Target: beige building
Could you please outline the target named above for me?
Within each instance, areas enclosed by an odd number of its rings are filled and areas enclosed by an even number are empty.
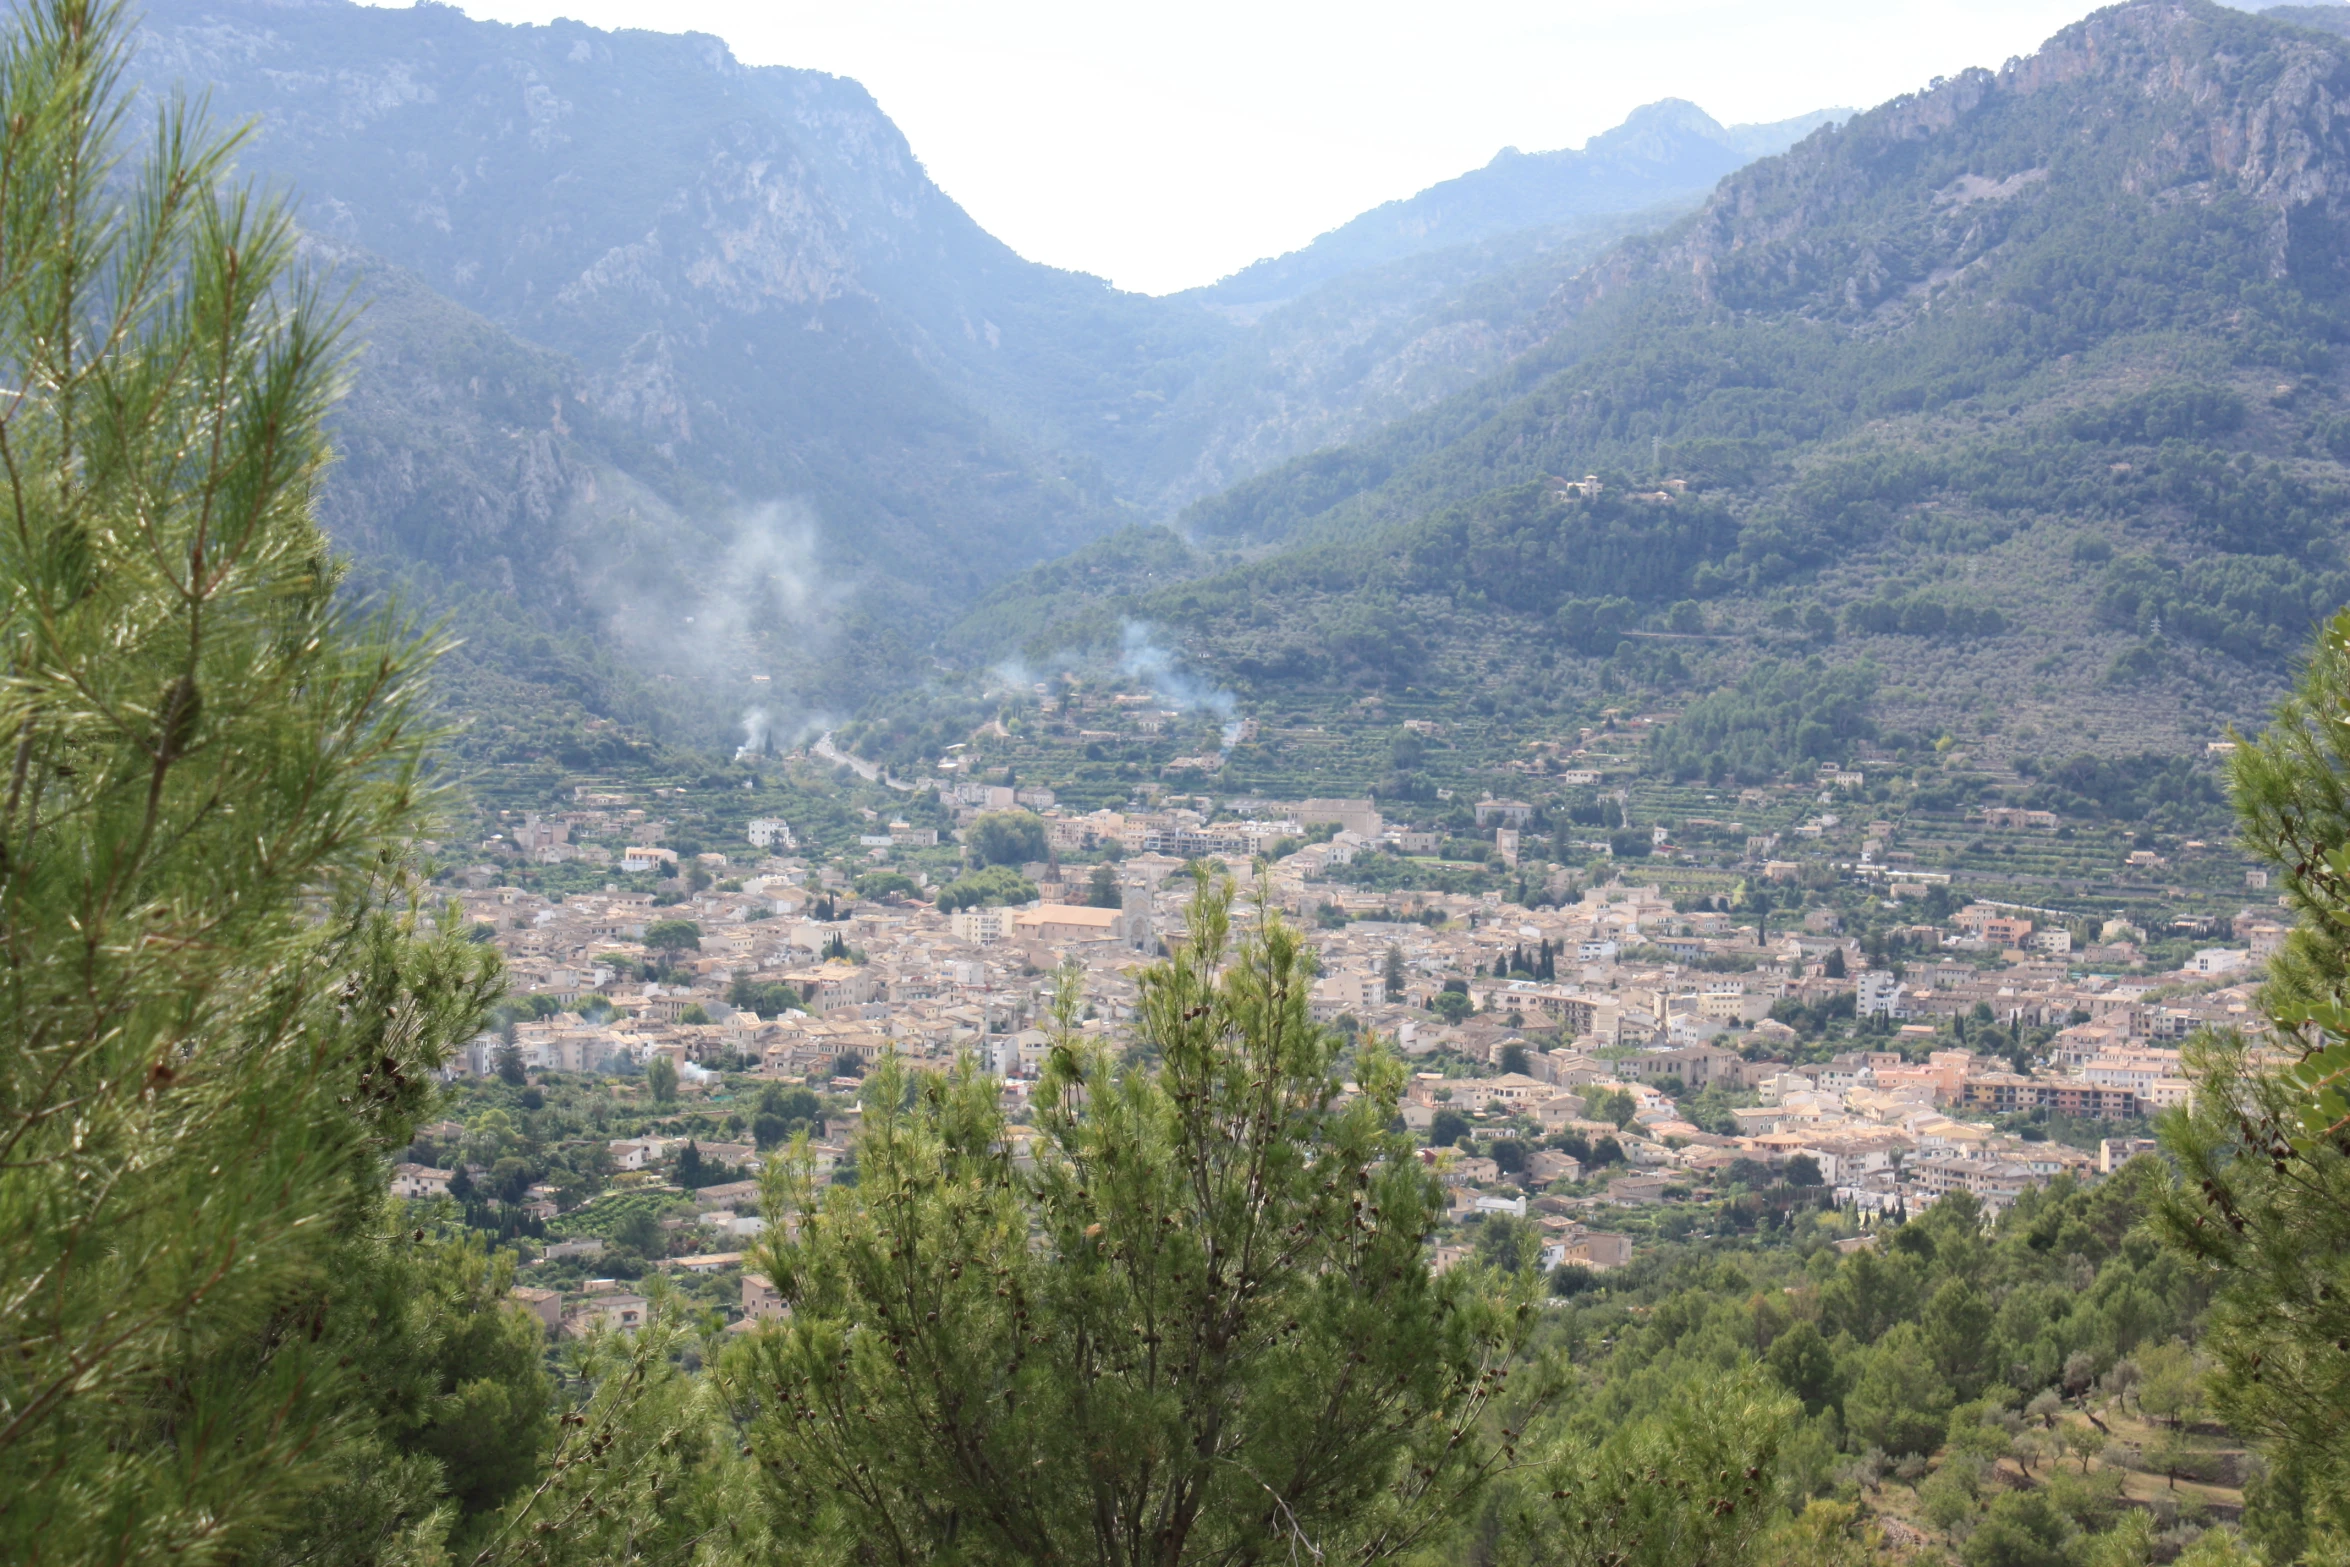
[[[1631,1237],[1620,1233],[1587,1231],[1568,1235],[1561,1243],[1560,1261],[1580,1264],[1595,1271],[1601,1271],[1622,1266],[1630,1261],[1632,1253]]]
[[[744,1272],[741,1283],[741,1305],[746,1319],[756,1322],[781,1321],[787,1314],[787,1308],[767,1276],[754,1272]]]
[[[571,1310],[565,1317],[565,1329],[574,1336],[581,1336],[597,1328],[619,1332],[632,1332],[648,1320],[649,1303],[645,1297],[631,1293],[605,1293],[591,1296]]]
[[[557,1290],[524,1286],[516,1286],[510,1290],[510,1299],[534,1316],[550,1332],[560,1332],[563,1322],[562,1297]]]
[[[1308,799],[1296,811],[1296,820],[1308,827],[1323,823],[1336,823],[1344,830],[1367,840],[1378,840],[1384,832],[1384,822],[1373,801],[1366,799]]]
[[[697,1254],[675,1259],[673,1265],[687,1272],[698,1273],[713,1273],[740,1266],[745,1256],[741,1251],[724,1252]]]
[[[785,979],[800,990],[811,1010],[819,1014],[839,1008],[862,1005],[875,999],[882,987],[882,981],[867,968],[835,959],[816,967],[787,973]]]
[[[1114,940],[1122,910],[1063,904],[1042,904],[1014,916],[1013,930],[1020,938],[1051,942],[1104,942]]]
[[[1013,935],[1016,911],[1009,907],[988,907],[958,910],[948,917],[951,933],[960,940],[975,943],[985,943],[1010,939]]]

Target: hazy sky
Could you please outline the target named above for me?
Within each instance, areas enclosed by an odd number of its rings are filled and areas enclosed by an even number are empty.
[[[1725,123],[1776,120],[1826,105],[1865,107],[1969,65],[1997,66],[2093,8],[2088,0],[1428,0],[1185,0],[1184,4],[1050,0],[461,0],[468,14],[522,23],[566,15],[596,26],[708,31],[725,39],[744,62],[818,68],[861,80],[906,134],[933,177],[982,224],[1031,259],[1099,274],[1126,288],[1158,293],[1211,281],[1259,257],[1292,249],[1364,209],[1482,164],[1507,144],[1530,151],[1576,146],[1641,104],[1669,95],[1693,100]]]

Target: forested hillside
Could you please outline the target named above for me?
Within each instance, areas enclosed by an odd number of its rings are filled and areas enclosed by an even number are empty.
[[[1184,559],[1167,558],[1109,614],[1168,622],[1247,695],[1424,691],[1562,713],[1618,689],[1671,699],[1735,681],[1759,659],[1820,656],[1830,668],[1870,661],[1882,675],[1873,708],[1886,727],[1980,736],[1993,757],[2069,744],[2194,744],[2270,700],[2314,619],[2350,592],[2339,535],[2350,427],[2341,369],[2350,147],[2330,107],[2350,86],[2343,39],[2191,0],[2143,0],[2101,12],[1998,71],[1965,71],[1730,176],[1700,212],[1656,236],[1627,240],[1546,300],[1543,342],[1481,385],[1366,440],[1297,459],[1186,511]],[[972,646],[1022,645],[1033,656],[1084,638],[1014,583],[965,623]]]

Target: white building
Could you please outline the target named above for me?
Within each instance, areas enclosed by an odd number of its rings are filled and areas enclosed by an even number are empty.
[[[668,1143],[675,1139],[646,1138],[638,1139],[614,1140],[608,1143],[608,1150],[617,1169],[624,1171],[640,1170],[658,1161],[664,1156]]]
[[[401,1163],[395,1167],[391,1188],[393,1196],[410,1199],[421,1199],[446,1195],[454,1172],[411,1163]]]
[[[1890,971],[1872,969],[1858,974],[1856,982],[1856,1004],[1858,1012],[1864,1016],[1884,1015],[1889,1017],[1903,1015],[1902,998],[1905,986]]]
[[[950,915],[950,926],[956,938],[976,943],[1009,940],[1014,933],[1015,911],[1007,906],[961,909]]]

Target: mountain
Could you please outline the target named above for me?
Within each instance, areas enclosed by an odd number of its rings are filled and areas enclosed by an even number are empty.
[[[165,0],[147,13],[136,70],[153,89],[203,83],[218,117],[256,121],[243,165],[291,188],[323,254],[372,300],[331,513],[369,566],[440,589],[485,589],[535,629],[617,638],[630,664],[730,711],[778,660],[799,659],[800,706],[852,702],[919,656],[921,629],[1003,572],[1083,542],[1120,515],[1097,464],[1055,444],[1064,422],[1086,418],[1100,360],[1146,375],[1155,356],[1212,350],[1230,331],[1206,315],[1119,296],[1096,281],[1021,262],[939,193],[862,88],[818,73],[743,69],[711,38],[478,24],[449,7]],[[470,637],[503,629],[478,603],[459,618]],[[528,514],[525,533],[495,525]]]
[[[1129,537],[1033,572],[993,594],[957,633],[976,658],[1008,645],[1035,659],[1129,621],[1158,622],[1241,701],[1334,711],[1367,701],[1456,723],[1501,755],[1566,716],[1629,700],[1688,707],[1673,764],[1717,775],[1952,733],[1999,762],[2055,751],[2186,749],[2263,710],[2318,616],[2350,596],[2341,520],[2350,497],[2350,408],[2339,356],[2350,335],[2350,131],[2332,109],[2350,95],[2350,47],[2313,30],[2189,0],[2141,0],[2099,12],[1999,71],[1966,70],[1735,173],[1687,220],[1615,247],[1542,303],[1538,344],[1477,386],[1355,443],[1296,459],[1192,507],[1167,545]]]
[[[1528,154],[1506,147],[1486,166],[1361,214],[1297,251],[1256,263],[1195,294],[1221,307],[1249,310],[1289,300],[1342,276],[1435,251],[1575,224],[1581,220],[1697,201],[1723,176],[1757,158],[1776,154],[1851,111],[1823,110],[1774,124],[1723,127],[1692,102],[1667,99],[1636,109],[1622,125],[1592,138],[1582,149]]]
[[[1239,339],[1167,403],[1159,416],[1164,435],[1138,498],[1141,513],[1163,517],[1304,452],[1356,440],[1474,385],[1541,340],[1544,303],[1577,272],[1626,235],[1666,224],[1683,209],[1670,206],[1580,218],[1346,273],[1251,318]]]
[[[1664,226],[1697,203],[1722,175],[1760,156],[1780,151],[1844,111],[1824,111],[1773,125],[1724,128],[1692,104],[1670,99],[1642,108],[1580,150],[1527,154],[1507,149],[1487,167],[1364,214],[1297,252],[1258,263],[1217,284],[1183,295],[1251,328],[1169,406],[1147,509],[1172,511],[1300,453],[1349,442],[1476,384],[1544,337],[1543,305],[1574,274],[1626,235]]]
[[[1684,106],[1658,106],[1581,152],[1530,160],[1549,175],[1497,184],[1473,217],[1457,196],[1426,193],[1451,213],[1420,247],[1373,246],[1279,306],[1235,310],[1211,291],[1155,300],[1017,257],[947,198],[861,86],[817,72],[741,65],[709,37],[477,23],[451,7],[371,8],[330,0],[158,0],[144,16],[134,74],[150,94],[200,89],[219,120],[252,122],[241,165],[294,195],[316,256],[361,302],[358,358],[324,510],[366,582],[452,616],[470,706],[497,716],[473,741],[489,755],[589,754],[612,744],[610,726],[705,736],[755,706],[779,724],[841,713],[926,671],[932,639],[1000,579],[1141,518],[1157,517],[1315,446],[1357,438],[1472,385],[1526,347],[1544,300],[1608,244],[1693,200],[1698,182],[1789,127],[1727,133]]]

